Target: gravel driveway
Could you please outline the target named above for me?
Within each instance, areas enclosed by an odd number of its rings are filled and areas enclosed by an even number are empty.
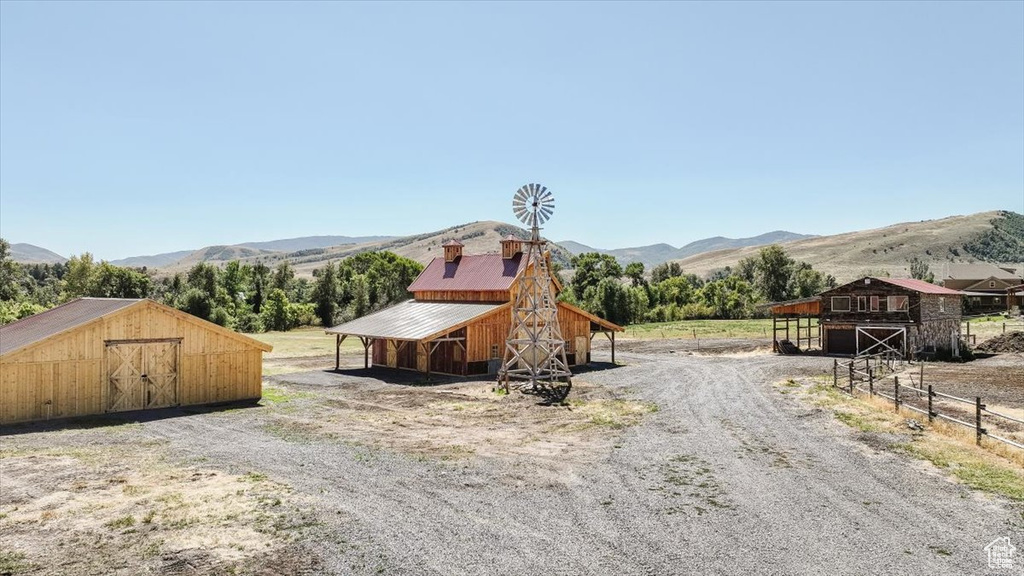
[[[169,450],[235,474],[254,469],[314,500],[318,526],[297,543],[308,573],[475,574],[980,574],[987,573],[984,545],[1003,535],[1024,550],[1024,517],[1021,506],[974,492],[945,478],[928,465],[890,452],[873,450],[829,414],[778,392],[771,384],[787,377],[825,372],[832,360],[761,355],[707,357],[662,353],[623,352],[617,356],[626,366],[587,373],[582,379],[659,406],[638,425],[606,433],[617,437],[592,458],[545,461],[484,457],[438,460],[331,440],[290,441],[266,432],[259,409],[208,413],[144,422],[145,436],[166,440]],[[302,374],[275,377],[279,382],[302,381]],[[29,433],[17,441],[32,442]]]

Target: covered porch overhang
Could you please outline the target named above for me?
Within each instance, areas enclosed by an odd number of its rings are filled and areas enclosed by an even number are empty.
[[[396,356],[411,344],[424,353],[426,362],[425,371],[428,377],[432,371],[431,358],[441,344],[452,343],[466,355],[466,337],[453,335],[478,319],[498,312],[510,304],[422,302],[410,300],[386,309],[328,329],[325,333],[336,335],[335,371],[340,369],[341,345],[348,336],[359,338],[364,350],[364,368],[370,368],[370,347],[378,340],[394,343]]]

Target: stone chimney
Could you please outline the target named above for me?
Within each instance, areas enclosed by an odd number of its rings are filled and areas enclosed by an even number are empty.
[[[522,252],[522,240],[512,235],[509,235],[501,240],[502,253],[503,259],[510,259]]]
[[[444,251],[445,262],[450,263],[454,261],[462,256],[462,250],[464,245],[456,239],[452,239],[442,244]]]

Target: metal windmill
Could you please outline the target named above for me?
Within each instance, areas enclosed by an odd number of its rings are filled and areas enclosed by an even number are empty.
[[[561,401],[567,396],[571,387],[571,376],[566,356],[566,348],[559,324],[556,296],[553,291],[547,257],[544,249],[547,242],[540,237],[540,225],[548,220],[554,210],[554,196],[543,185],[527,184],[516,192],[513,199],[513,210],[520,220],[531,227],[531,236],[526,253],[526,267],[518,282],[512,309],[512,324],[506,343],[503,362],[497,378],[507,391],[510,379],[529,381],[531,391],[542,395],[553,401]]]

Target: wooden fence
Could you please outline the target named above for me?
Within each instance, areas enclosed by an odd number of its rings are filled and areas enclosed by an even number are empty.
[[[914,382],[914,367],[887,353],[853,358],[844,362],[834,359],[833,374],[833,386],[853,396],[858,392],[891,400],[897,413],[902,408],[925,415],[932,423],[936,418],[975,430],[976,444],[980,446],[983,435],[1024,451],[1024,444],[994,433],[984,426],[983,415],[1001,419],[995,421],[997,427],[1003,421],[1024,425],[1024,420],[991,410],[977,396],[972,400],[937,391],[930,383],[924,388],[924,363],[917,363],[919,376],[918,382]],[[974,414],[973,422],[969,422],[954,415],[939,412],[933,401],[938,398],[972,406]],[[880,389],[878,385],[892,378],[893,391],[891,395]],[[927,409],[913,404],[916,393],[916,399],[927,398]],[[899,382],[902,374],[905,381]]]

